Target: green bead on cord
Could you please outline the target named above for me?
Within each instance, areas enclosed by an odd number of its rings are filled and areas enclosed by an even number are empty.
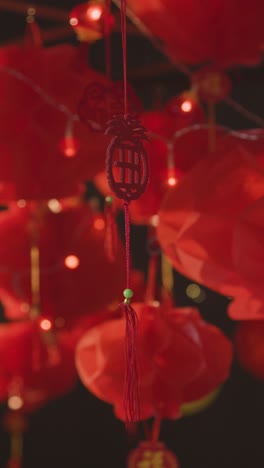
[[[113,197],[110,195],[108,196],[106,196],[105,201],[108,205],[112,205],[113,201]]]
[[[133,290],[128,288],[124,290],[123,293],[125,300],[124,302],[129,304],[131,299],[133,296]]]

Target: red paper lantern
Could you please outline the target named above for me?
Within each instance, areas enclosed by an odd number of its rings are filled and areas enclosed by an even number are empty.
[[[197,311],[191,308],[181,309],[174,309],[161,306],[153,306],[142,303],[134,304],[139,319],[137,349],[140,375],[139,384],[141,419],[146,419],[157,414],[162,418],[176,419],[181,415],[181,406],[186,402],[197,400],[219,386],[228,377],[232,355],[231,346],[229,342],[217,328],[204,322]],[[123,317],[103,324],[91,330],[82,338],[77,347],[76,356],[76,361],[78,372],[85,386],[99,398],[114,405],[116,415],[124,421],[123,398],[124,370],[125,368],[124,347],[125,320]]]
[[[0,327],[0,353],[1,359],[0,382],[0,397],[1,401],[8,400],[8,405],[11,410],[15,410],[32,411],[42,406],[50,400],[59,396],[69,391],[74,387],[76,380],[76,373],[74,363],[74,348],[75,340],[73,340],[70,334],[61,332],[57,334],[55,342],[48,345],[43,340],[38,328],[34,322],[26,322],[3,324]]]
[[[215,63],[224,66],[239,64],[254,64],[260,61],[264,38],[262,23],[263,4],[261,0],[254,0],[250,3],[246,0],[241,0],[238,5],[236,0],[210,2],[210,1],[197,2],[193,0],[187,3],[179,0],[144,0],[128,0],[128,5],[135,17],[135,21],[140,20],[155,37],[162,43],[165,50],[172,60],[178,63],[187,63],[191,64],[204,63]]]
[[[0,52],[0,95],[1,101],[0,120],[0,161],[2,169],[0,177],[0,184],[7,193],[4,199],[44,199],[59,198],[78,194],[80,183],[90,179],[104,167],[105,151],[108,139],[104,135],[95,136],[79,121],[76,113],[78,104],[85,87],[90,83],[96,81],[106,85],[106,80],[103,76],[88,68],[78,48],[67,45],[61,45],[54,47],[45,48],[31,47],[3,47]],[[69,138],[79,146],[75,156],[70,158],[61,151],[62,140],[69,146]],[[0,197],[6,194],[0,192]]]
[[[238,145],[234,146],[231,140],[233,147],[226,152],[220,151],[200,163],[180,182],[176,188],[171,190],[163,204],[159,216],[158,236],[162,248],[177,270],[198,282],[227,296],[236,296],[241,294],[248,286],[234,263],[233,252],[233,237],[236,226],[242,213],[255,201],[264,195],[264,173],[262,168],[258,163],[258,155],[254,156]]]
[[[234,340],[234,344],[237,357],[240,364],[244,369],[257,378],[263,380],[264,378],[264,321],[246,321],[239,324],[236,329]]]
[[[41,306],[45,312],[46,318],[52,321],[61,316],[66,321],[66,325],[75,320],[81,315],[93,312],[116,300],[122,288],[123,256],[123,249],[119,244],[115,261],[109,261],[104,250],[104,230],[97,230],[94,225],[94,216],[88,207],[83,205],[75,208],[66,209],[58,213],[47,212],[43,216],[39,229],[40,273],[40,292]],[[1,264],[0,279],[2,292],[1,298],[5,307],[6,316],[12,318],[27,316],[31,302],[30,261],[30,252],[32,240],[32,235],[30,231],[33,213],[30,207],[20,208],[13,206],[10,210],[1,214],[0,219],[0,252]]]
[[[159,442],[155,443],[151,442],[141,442],[139,446],[130,454],[128,459],[127,468],[163,468],[179,468],[179,464],[177,459],[173,453],[167,449],[163,443]]]
[[[262,275],[263,277],[263,266],[264,256],[263,241],[264,225],[263,220],[264,198],[262,197],[248,208],[241,216],[236,226],[233,237],[233,256],[234,266],[241,276],[245,285],[244,289],[234,299],[229,307],[229,313],[232,318],[236,320],[250,320],[254,319],[259,320],[264,320],[264,297]]]

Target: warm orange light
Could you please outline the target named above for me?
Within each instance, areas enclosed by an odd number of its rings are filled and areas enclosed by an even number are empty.
[[[177,179],[173,176],[172,176],[168,178],[167,183],[168,185],[172,187],[173,185],[174,187],[177,183]]]
[[[40,322],[40,328],[44,331],[48,331],[52,328],[52,324],[50,320],[46,319],[42,319]]]
[[[71,17],[69,21],[70,25],[74,27],[78,25],[78,19],[75,17]]]
[[[65,156],[69,158],[74,157],[75,157],[79,150],[80,146],[78,140],[71,136],[66,136],[60,143],[60,147],[61,151],[64,155]]]
[[[9,409],[14,410],[18,410],[22,408],[23,404],[24,403],[22,398],[18,395],[13,395],[8,398],[8,402],[7,402]]]
[[[105,226],[105,222],[103,218],[99,217],[95,219],[93,223],[95,229],[99,231],[100,231],[104,230]]]
[[[54,213],[60,213],[62,210],[62,206],[58,199],[52,199],[48,201],[48,208]]]
[[[75,269],[79,266],[80,262],[78,257],[74,255],[70,255],[65,258],[65,266],[70,269]]]
[[[181,110],[186,113],[190,112],[191,111],[193,106],[192,105],[191,101],[189,100],[185,100],[181,105]]]
[[[86,12],[86,16],[90,19],[88,20],[97,21],[101,18],[103,11],[101,7],[96,5],[93,5],[88,8]]]

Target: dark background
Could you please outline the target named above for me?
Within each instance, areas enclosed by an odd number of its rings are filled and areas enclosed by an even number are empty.
[[[161,439],[177,454],[182,468],[258,468],[264,465],[263,423],[264,419],[264,384],[251,378],[234,363],[232,375],[214,405],[202,413],[173,422],[164,422],[162,426]],[[123,425],[114,418],[111,407],[96,399],[79,384],[76,390],[30,416],[30,426],[25,438],[23,468],[125,468],[128,450],[136,444],[138,439],[129,440]],[[128,40],[128,65],[130,81],[148,109],[152,102],[164,102],[170,95],[175,95],[189,87],[188,79],[171,66],[166,66],[167,61],[143,36],[131,34]],[[264,95],[263,86],[264,70],[263,66],[249,69],[237,69],[229,71],[233,84],[233,97],[249,109],[263,117]],[[231,337],[235,325],[227,318],[225,310],[228,300],[206,289],[206,300],[198,305],[205,319],[221,327]],[[0,40],[2,44],[22,36],[25,26],[25,21],[22,15],[5,12],[0,9]],[[252,123],[223,104],[217,108],[218,121],[235,129],[255,127]],[[132,249],[136,267],[146,268],[145,241],[145,230],[133,227],[132,232]],[[175,295],[178,305],[194,304],[186,295],[185,290],[190,281],[175,273]],[[120,33],[115,33],[113,39],[113,78],[121,78],[121,48]],[[104,70],[103,45],[100,41],[90,49],[90,63],[99,70]],[[8,456],[9,444],[8,435],[0,427],[0,468],[5,467]],[[70,10],[78,1],[46,0],[38,0],[34,4],[57,6]],[[39,20],[40,26],[44,29],[54,26],[51,22]],[[68,40],[76,43],[74,36],[69,35]],[[159,64],[164,64],[162,73]],[[0,411],[4,414],[4,408]]]

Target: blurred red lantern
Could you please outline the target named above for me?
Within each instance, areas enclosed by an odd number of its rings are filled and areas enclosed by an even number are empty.
[[[128,5],[135,17],[135,21],[140,20],[154,36],[158,38],[163,45],[166,52],[175,63],[186,63],[193,64],[210,62],[227,66],[238,64],[254,64],[260,61],[264,40],[264,34],[261,20],[263,11],[262,0],[254,0],[250,3],[246,0],[241,0],[238,5],[236,0],[208,2],[209,1],[197,2],[193,0],[187,3],[179,0],[144,0],[128,0]]]
[[[246,321],[238,324],[235,332],[234,343],[235,351],[239,362],[242,367],[251,374],[257,378],[264,380],[264,321]]]
[[[96,81],[105,85],[106,80],[103,76],[92,70],[87,66],[78,49],[68,45],[60,45],[55,47],[44,48],[34,47],[8,47],[0,49],[0,93],[1,101],[0,120],[0,162],[3,169],[0,176],[1,188],[8,190],[8,199],[42,199],[59,198],[76,194],[79,190],[79,183],[89,179],[104,167],[105,151],[108,139],[102,135],[92,137],[88,129],[80,122],[76,113],[78,103],[85,87],[90,83]],[[69,138],[79,147],[75,157],[68,157]],[[60,147],[63,139],[64,155]],[[71,135],[68,131],[71,126]]]
[[[232,356],[231,344],[217,328],[204,322],[194,308],[174,309],[161,306],[153,306],[142,303],[134,304],[139,320],[137,349],[140,375],[139,384],[141,419],[146,419],[157,414],[162,418],[176,419],[181,415],[181,407],[183,403],[199,399],[214,389],[228,377]],[[121,419],[125,419],[123,407],[123,389],[125,364],[124,359],[124,345],[125,319],[123,318],[110,321],[92,329],[82,338],[77,347],[76,356],[76,361],[78,372],[85,386],[99,398],[114,405],[116,415]]]
[[[98,230],[94,225],[94,216],[88,207],[83,205],[75,208],[66,209],[58,213],[45,212],[39,225],[40,277],[40,295],[41,305],[46,314],[46,318],[51,320],[61,317],[66,321],[66,325],[75,320],[81,315],[93,312],[116,300],[122,287],[123,255],[123,249],[119,244],[115,261],[109,261],[104,251],[104,230]],[[20,208],[14,206],[9,210],[0,215],[0,245],[1,270],[0,274],[1,290],[1,298],[5,307],[5,312],[8,317],[14,318],[14,310],[18,318],[27,316],[31,305],[30,252],[32,241],[31,225],[33,216],[33,212],[30,207]]]
[[[241,292],[241,294],[237,295],[229,306],[229,314],[233,319],[238,320],[264,319],[264,303],[263,280],[262,282],[264,254],[263,243],[264,224],[263,220],[264,198],[262,197],[250,206],[241,216],[236,226],[233,237],[233,259],[235,267],[240,274],[245,284],[245,288]]]
[[[148,468],[154,467],[165,468],[179,468],[179,464],[174,454],[167,449],[163,443],[159,442],[155,443],[151,442],[141,442],[139,446],[134,450],[130,454],[128,460],[127,468],[137,468],[141,467]]]
[[[0,353],[1,359],[0,382],[0,397],[1,401],[8,400],[8,405],[11,410],[15,410],[32,411],[47,403],[50,400],[70,391],[74,387],[76,380],[76,373],[74,363],[74,343],[70,334],[61,332],[56,335],[56,341],[52,344],[46,344],[42,337],[38,328],[34,322],[29,321],[25,322],[4,324],[0,325]],[[54,352],[58,358],[56,361],[51,357]]]
[[[246,282],[234,263],[233,252],[233,237],[236,226],[242,213],[255,201],[264,195],[264,173],[262,168],[258,163],[258,155],[254,156],[241,147],[232,144],[228,151],[220,151],[200,163],[180,182],[176,188],[171,190],[162,205],[159,215],[158,237],[162,248],[177,270],[185,275],[206,286],[228,296],[238,296],[247,288]]]
[[[74,7],[70,14],[69,22],[76,32],[79,40],[86,42],[92,42],[102,38],[105,34],[109,33],[113,29],[114,23],[114,18],[108,10],[105,4],[99,0],[93,0],[88,2],[82,3]]]

